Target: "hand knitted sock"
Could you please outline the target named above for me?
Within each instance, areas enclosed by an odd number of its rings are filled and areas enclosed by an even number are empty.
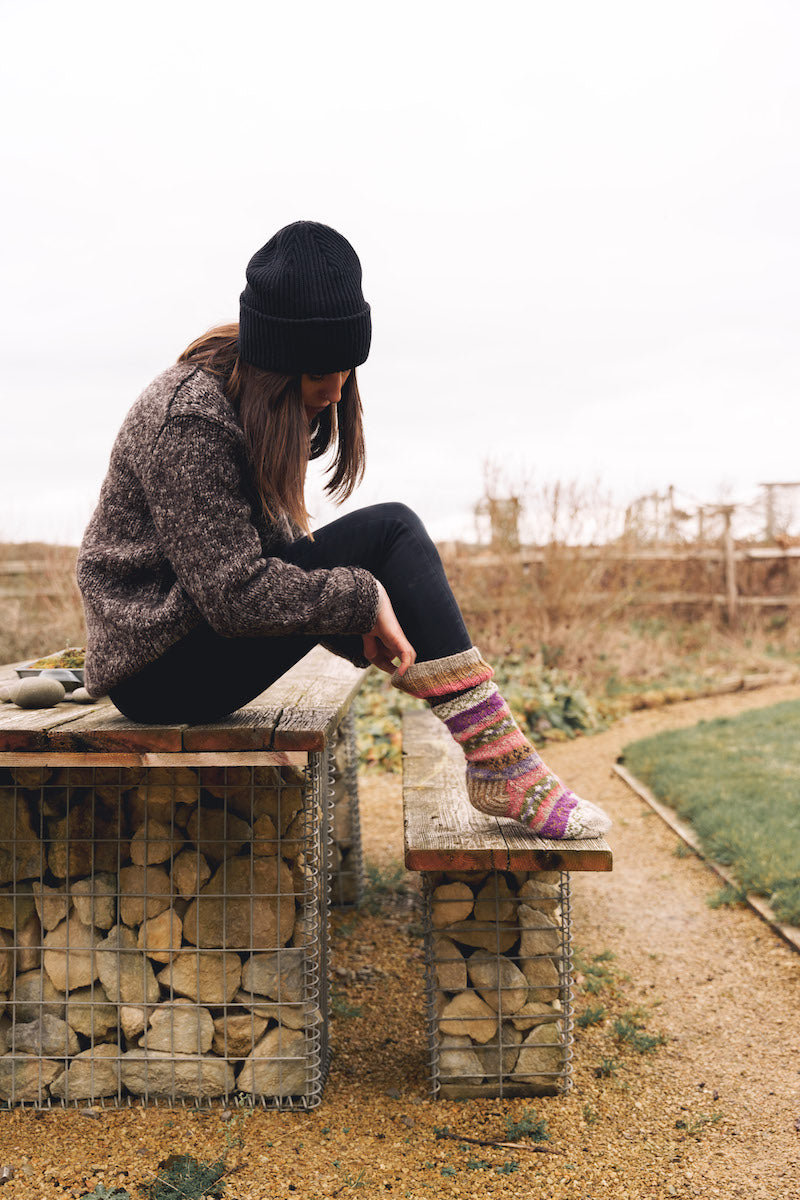
[[[442,659],[413,664],[403,676],[393,675],[392,685],[427,701],[463,749],[467,762],[467,784],[470,801],[475,808],[491,815],[512,818],[542,838],[567,839],[599,837],[611,827],[610,819],[599,807],[575,795],[549,770],[520,729],[492,679],[493,671],[474,648]],[[436,699],[447,696],[445,703]]]

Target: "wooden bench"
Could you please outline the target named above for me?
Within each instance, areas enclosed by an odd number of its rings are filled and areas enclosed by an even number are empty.
[[[14,1104],[129,1103],[131,1098],[206,1101],[244,1090],[266,1105],[311,1107],[320,1101],[328,1066],[328,881],[334,900],[358,901],[362,876],[351,702],[366,673],[318,647],[253,702],[219,723],[204,725],[144,726],[125,719],[108,700],[28,711],[0,704],[0,1018],[0,1066],[0,1099]],[[0,685],[16,678],[13,667],[0,668]]]
[[[432,1095],[444,1098],[537,1095],[566,1091],[570,1085],[572,1043],[570,873],[577,870],[611,871],[613,854],[605,840],[557,841],[534,838],[512,822],[485,816],[472,808],[467,797],[463,755],[443,725],[428,711],[407,711],[403,724],[403,783],[406,868],[422,872],[425,907],[426,989]]]

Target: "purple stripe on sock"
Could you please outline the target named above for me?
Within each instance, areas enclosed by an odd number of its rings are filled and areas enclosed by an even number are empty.
[[[527,757],[519,762],[515,762],[500,770],[496,766],[488,765],[483,766],[472,763],[467,764],[467,775],[476,780],[490,781],[500,779],[512,780],[529,773],[542,763],[537,755]]]
[[[577,800],[571,791],[565,790],[558,799],[542,826],[536,829],[537,834],[543,837],[560,838],[564,834],[569,816],[576,806]]]
[[[498,713],[506,704],[500,693],[496,691],[492,696],[445,720],[445,724],[453,736],[474,724],[488,719],[494,714]]]

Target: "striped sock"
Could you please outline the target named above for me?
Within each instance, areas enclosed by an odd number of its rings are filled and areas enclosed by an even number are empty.
[[[412,665],[403,677],[394,676],[392,682],[401,689],[430,701],[434,714],[442,720],[465,753],[469,799],[475,808],[490,815],[514,819],[541,837],[555,839],[593,838],[609,830],[611,822],[602,809],[572,793],[546,765],[520,729],[492,679],[493,671],[474,648],[456,656]],[[437,696],[450,696],[446,702],[437,702]]]

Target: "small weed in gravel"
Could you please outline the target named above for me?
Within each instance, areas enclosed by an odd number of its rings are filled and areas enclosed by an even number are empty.
[[[599,1113],[588,1103],[584,1105],[582,1112],[584,1120],[587,1125],[594,1125],[599,1119]]]
[[[526,1139],[536,1142],[541,1142],[550,1140],[547,1130],[547,1124],[544,1118],[537,1118],[534,1110],[525,1109],[517,1122],[507,1115],[506,1120],[505,1141],[518,1141]]]
[[[80,1200],[131,1200],[130,1193],[124,1189],[116,1189],[108,1190],[103,1183],[98,1183],[92,1193],[84,1193]]]
[[[597,1078],[610,1078],[616,1075],[619,1064],[615,1058],[603,1057],[598,1065],[594,1069],[594,1073]]]
[[[331,1012],[335,1017],[350,1018],[360,1017],[362,1014],[362,1009],[360,1006],[352,1005],[339,993],[332,989],[330,996],[330,1002]]]
[[[695,853],[689,845],[682,841],[679,841],[674,848],[672,853],[676,858],[683,859],[692,857]]]
[[[575,968],[578,975],[583,977],[580,985],[583,991],[593,994],[597,994],[606,989],[614,992],[619,981],[625,978],[613,965],[615,958],[613,951],[607,949],[597,954],[587,958],[581,950],[576,948],[573,955]]]
[[[643,1028],[641,1010],[633,1010],[614,1020],[613,1027],[613,1034],[619,1042],[629,1045],[633,1049],[640,1053],[649,1053],[667,1042],[667,1037],[662,1033],[651,1035],[646,1033]]]
[[[578,1028],[584,1028],[598,1024],[606,1017],[606,1009],[600,1005],[595,1006],[589,1005],[585,1010],[576,1017],[575,1024]]]

